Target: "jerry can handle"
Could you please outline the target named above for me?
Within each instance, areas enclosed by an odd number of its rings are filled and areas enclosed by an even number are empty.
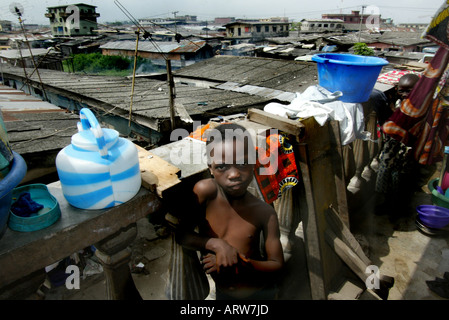
[[[81,108],[80,113],[81,127],[79,124],[78,129],[79,131],[88,130],[90,129],[93,133],[96,139],[97,144],[99,149],[99,152],[102,158],[107,158],[108,154],[108,149],[107,149],[102,129],[96,118],[90,109],[86,108]]]

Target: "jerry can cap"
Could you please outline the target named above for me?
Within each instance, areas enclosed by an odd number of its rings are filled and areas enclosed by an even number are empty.
[[[73,135],[71,139],[72,144],[81,149],[91,151],[100,151],[100,147],[94,134],[91,130],[83,130]],[[106,149],[110,149],[114,145],[118,139],[119,133],[115,130],[106,128],[102,128],[103,136]]]

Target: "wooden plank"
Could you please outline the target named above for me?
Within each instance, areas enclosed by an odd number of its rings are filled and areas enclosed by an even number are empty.
[[[346,183],[343,152],[340,133],[340,126],[338,121],[333,120],[329,122],[329,127],[330,131],[329,133],[331,148],[330,152],[334,171],[334,176],[337,199],[337,204],[339,216],[347,227],[350,228],[350,223],[348,206],[347,191],[347,183]]]
[[[335,151],[332,140],[330,136],[331,131],[329,122],[327,122],[321,127],[314,118],[309,118],[302,121],[305,128],[303,143],[298,143],[299,151],[296,158],[302,175],[306,192],[308,210],[301,213],[304,227],[304,233],[308,257],[309,276],[311,280],[311,290],[315,290],[320,299],[327,299],[332,286],[341,275],[341,271],[343,264],[332,248],[327,245],[324,234],[326,229],[328,228],[325,216],[329,205],[338,201],[335,179],[335,169],[333,161],[333,155]]]
[[[309,279],[311,291],[311,296],[313,300],[322,300],[327,299],[328,290],[325,278],[324,270],[322,261],[323,257],[322,252],[322,242],[320,239],[320,232],[316,217],[316,207],[314,199],[314,189],[312,185],[312,172],[308,148],[307,144],[300,144],[298,147],[298,151],[295,155],[297,159],[298,167],[301,171],[302,179],[304,184],[305,198],[307,205],[307,210],[301,212],[301,219],[303,223],[305,246],[307,260],[307,264],[309,272]]]
[[[180,169],[152,153],[137,145],[136,146],[138,152],[139,162],[142,179],[142,186],[151,190],[156,190],[158,196],[162,197],[164,191],[176,185],[182,181],[179,179]]]
[[[370,265],[371,263],[370,259],[366,256],[357,240],[353,235],[349,229],[342,220],[339,215],[335,208],[331,205],[328,211],[327,210],[326,218],[334,233],[354,251],[357,255],[366,265]]]
[[[367,265],[339,238],[336,235],[331,229],[326,229],[325,233],[325,237],[327,242],[337,254],[348,266],[361,280],[365,282],[369,275],[365,273]]]
[[[255,108],[248,109],[248,120],[252,121],[272,127],[280,130],[286,133],[291,134],[297,137],[301,138],[304,134],[305,129],[303,124],[301,122],[288,119],[275,115],[269,113]]]
[[[325,232],[325,237],[327,242],[337,254],[354,273],[365,283],[368,278],[370,274],[366,272],[368,265],[357,256],[352,249],[348,246],[339,238],[335,234],[332,230],[328,228]],[[384,299],[388,299],[389,289],[393,286],[394,282],[394,278],[385,275],[381,275],[379,281],[379,288],[374,288],[373,290],[380,298]]]
[[[356,300],[360,297],[364,290],[353,281],[349,279],[345,279],[345,280],[338,290],[339,291],[333,292],[331,292],[328,297],[329,300]]]

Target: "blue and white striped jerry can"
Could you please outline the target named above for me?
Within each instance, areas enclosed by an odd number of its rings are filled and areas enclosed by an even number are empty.
[[[122,204],[136,195],[141,186],[141,179],[137,147],[130,141],[119,136],[116,130],[101,127],[93,113],[88,108],[82,108],[80,112],[80,122],[78,122],[78,133],[72,136],[71,143],[60,151],[56,158],[56,166],[64,196],[71,205],[83,209],[103,209]]]

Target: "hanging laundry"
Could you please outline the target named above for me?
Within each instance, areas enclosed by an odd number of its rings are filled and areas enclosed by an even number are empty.
[[[420,76],[422,72],[418,72],[410,70],[398,70],[396,69],[391,71],[380,74],[377,80],[377,82],[386,84],[394,86],[398,83],[400,78],[405,75],[411,73],[416,74]]]
[[[447,111],[445,110],[448,105],[446,97],[448,90],[447,75],[446,71],[449,58],[449,52],[445,47],[440,47],[434,57],[408,97],[386,122],[383,126],[383,131],[391,137],[401,142],[405,145],[413,148],[414,156],[415,160],[422,164],[432,164],[442,160],[444,145],[449,133],[449,120]],[[439,82],[443,79],[443,84]]]
[[[369,132],[365,131],[363,108],[362,104],[358,103],[346,103],[338,100],[343,94],[338,91],[332,93],[323,87],[317,85],[308,87],[303,93],[297,93],[296,98],[292,100],[290,104],[286,105],[274,102],[269,103],[264,107],[264,111],[287,118],[297,118],[301,119],[314,117],[318,124],[324,125],[327,120],[335,120],[339,122],[342,145],[346,145],[357,139],[370,140],[371,136]]]
[[[448,25],[449,27],[449,3],[445,0],[441,6],[434,15],[433,18],[427,28],[421,37],[426,38],[449,50]]]

